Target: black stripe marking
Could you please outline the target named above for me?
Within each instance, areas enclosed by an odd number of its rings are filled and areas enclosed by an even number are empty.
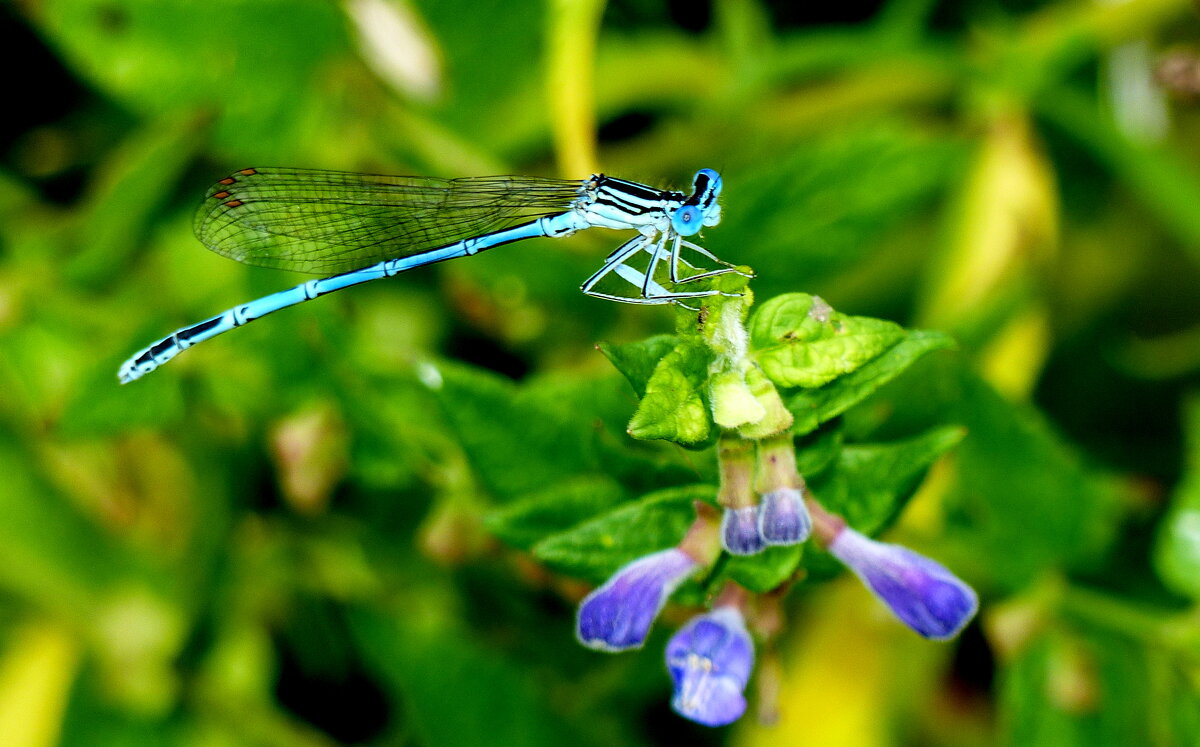
[[[606,196],[597,196],[595,203],[611,207],[631,215],[643,215],[654,211],[655,208],[631,205],[627,203],[619,202]]]
[[[667,193],[637,183],[610,177],[606,177],[600,185],[601,190],[606,188],[616,191],[624,192],[632,197],[649,201],[661,201]]]
[[[165,339],[154,345],[146,351],[146,353],[139,357],[138,362],[142,362],[154,359],[163,353],[178,346],[174,336]]]
[[[183,339],[190,339],[211,329],[221,324],[224,317],[217,317],[198,323],[177,333],[176,337]]]

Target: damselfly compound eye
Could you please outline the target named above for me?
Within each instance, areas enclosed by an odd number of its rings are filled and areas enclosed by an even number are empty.
[[[693,205],[685,205],[678,209],[674,214],[672,218],[672,227],[676,233],[685,236],[695,235],[702,228],[703,222],[702,220],[703,216],[701,210],[697,207]]]

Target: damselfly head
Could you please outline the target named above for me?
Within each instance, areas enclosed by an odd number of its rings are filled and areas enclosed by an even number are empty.
[[[716,226],[720,221],[721,213],[718,199],[722,185],[721,177],[716,171],[709,169],[702,169],[696,173],[693,182],[693,193],[672,216],[672,227],[675,232],[684,236],[694,235],[705,226]]]

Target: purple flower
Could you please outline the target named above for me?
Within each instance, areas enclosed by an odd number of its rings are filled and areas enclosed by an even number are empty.
[[[666,662],[673,681],[675,692],[671,706],[684,717],[707,726],[722,726],[737,720],[747,708],[743,692],[749,679],[754,659],[753,645],[740,612],[734,607],[724,606],[694,618],[671,638],[666,649]]]
[[[726,508],[723,514],[721,526],[721,536],[722,546],[730,553],[736,555],[754,555],[767,547],[759,530],[758,509],[757,505],[741,508]]]
[[[767,492],[763,495],[759,510],[759,532],[767,545],[789,545],[801,543],[807,539],[812,529],[812,521],[806,508],[801,491],[794,488],[785,488]]]
[[[579,608],[577,620],[577,636],[584,645],[599,650],[614,652],[641,647],[654,620],[670,595],[697,567],[697,561],[678,548],[671,548],[636,559],[620,569],[603,584],[584,599]]]
[[[978,598],[970,587],[938,563],[902,546],[876,542],[849,528],[844,528],[829,545],[829,551],[850,568],[900,620],[924,637],[939,640],[947,639],[957,634],[977,612]]]

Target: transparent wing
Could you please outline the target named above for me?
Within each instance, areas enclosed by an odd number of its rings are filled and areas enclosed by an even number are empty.
[[[564,211],[579,194],[583,181],[507,176],[442,179],[424,177],[390,176],[279,168],[241,169],[211,186],[194,219],[195,235],[212,251],[246,264],[318,274],[332,274],[362,267],[386,259],[415,255],[465,238],[486,234],[543,216]]]

